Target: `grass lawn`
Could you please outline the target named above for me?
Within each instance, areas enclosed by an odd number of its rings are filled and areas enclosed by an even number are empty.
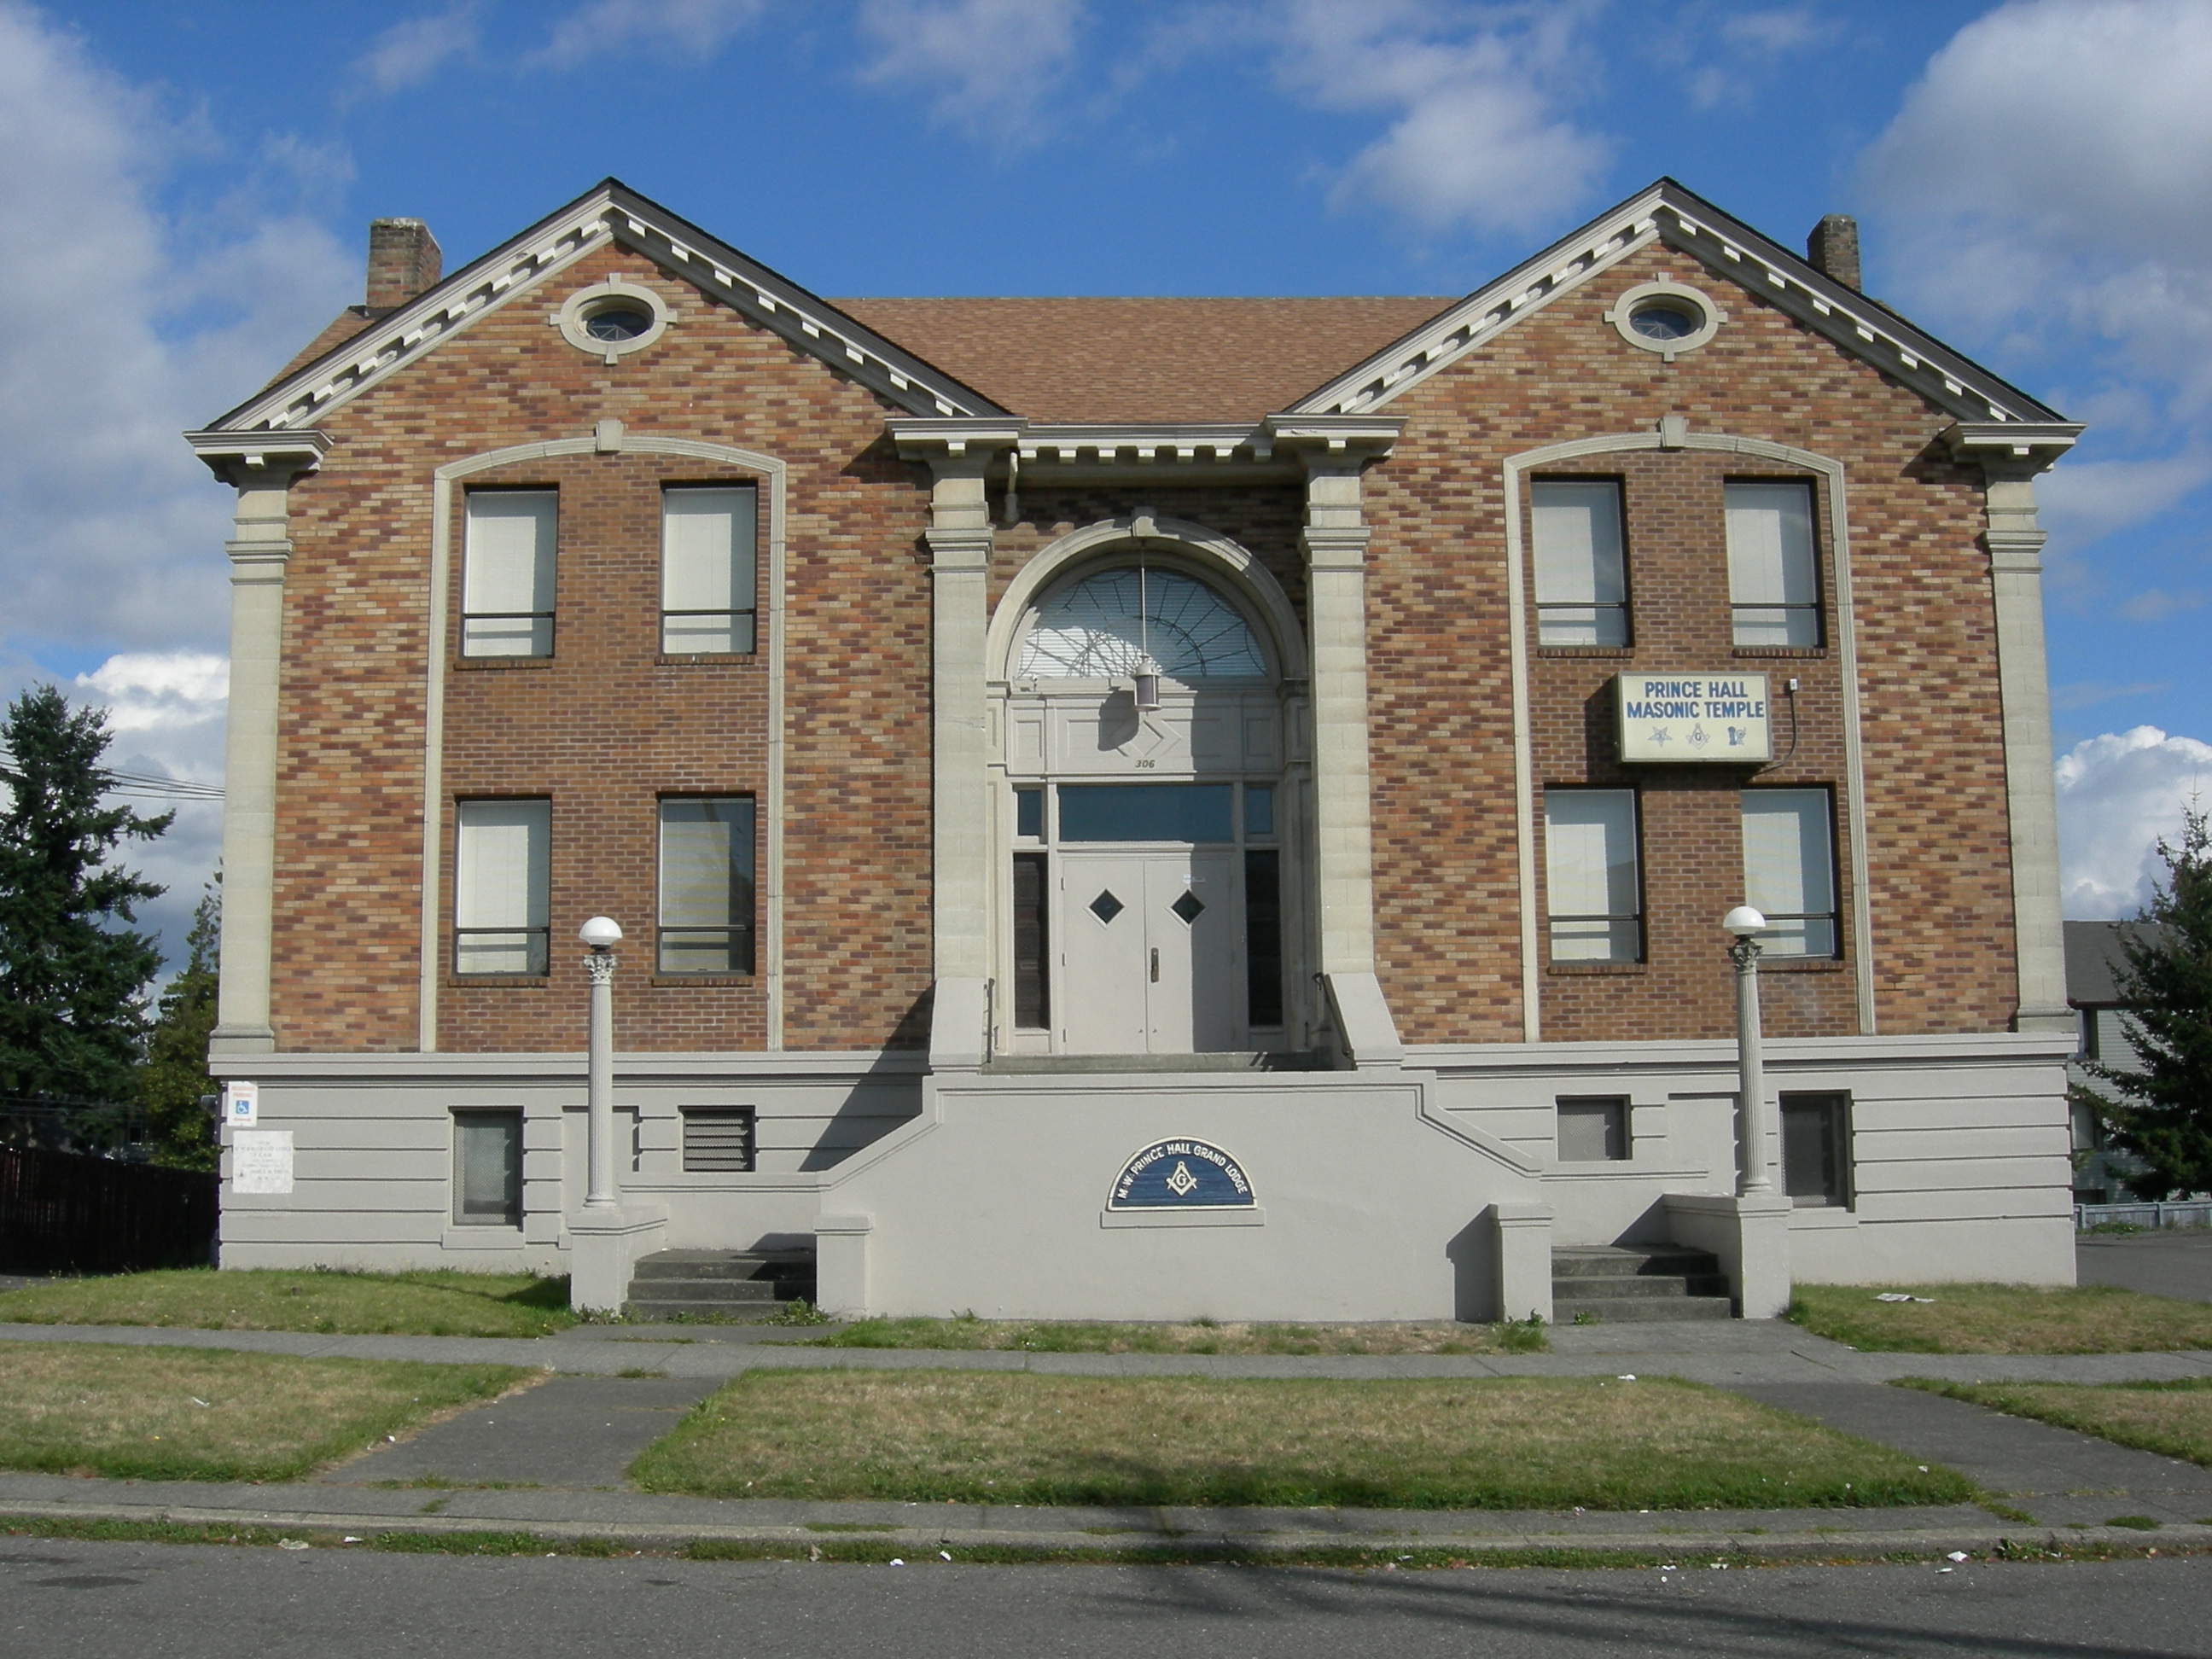
[[[13,1342],[0,1345],[0,1468],[153,1480],[276,1480],[292,1479],[455,1407],[486,1401],[540,1373],[514,1367],[296,1358],[193,1349]]]
[[[1119,1323],[1085,1322],[1018,1322],[952,1318],[866,1319],[816,1340],[811,1346],[836,1347],[1030,1351],[1034,1352],[1232,1354],[1458,1354],[1547,1352],[1542,1327],[1512,1322],[1494,1325],[1388,1324]]]
[[[348,1334],[533,1337],[567,1328],[577,1322],[568,1309],[568,1280],[522,1274],[427,1271],[388,1273],[318,1270],[246,1270],[185,1269],[60,1280],[0,1295],[0,1322],[157,1326]]]
[[[1796,1285],[1788,1317],[1815,1334],[1868,1351],[1958,1353],[2048,1354],[2182,1350],[2212,1347],[2212,1306],[2105,1286],[2059,1288],[1985,1284],[1928,1285]],[[1878,1292],[1902,1291],[1927,1302],[1881,1303]]]
[[[2212,1467],[2212,1379],[2106,1384],[1956,1384],[1917,1378],[1904,1380],[1903,1385],[1944,1395],[2012,1415],[2034,1419],[2126,1445]]]
[[[1970,1482],[1941,1467],[1924,1473],[1905,1456],[1717,1390],[1673,1381],[1520,1379],[1387,1381],[1074,1378],[972,1371],[750,1372],[711,1396],[632,1465],[631,1476],[650,1490],[715,1496],[1039,1504],[1326,1505],[1421,1508],[1686,1509],[1954,1503],[1973,1496]]]

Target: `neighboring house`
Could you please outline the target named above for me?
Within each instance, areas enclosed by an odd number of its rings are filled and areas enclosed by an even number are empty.
[[[2136,1049],[2137,1032],[2125,1014],[2116,981],[2117,971],[2125,966],[2124,939],[2147,944],[2162,931],[2157,923],[2068,921],[2064,924],[2068,998],[2079,1019],[2077,1059],[2068,1066],[2069,1082],[2103,1091],[2111,1086],[2089,1075],[2080,1062],[2091,1060],[2127,1073],[2142,1070]],[[2126,1182],[2143,1167],[2139,1159],[2107,1144],[2105,1125],[2092,1105],[2076,1097],[2070,1105],[2071,1135],[2075,1156],[2074,1192],[2077,1204],[2127,1203],[2137,1197]]]
[[[227,1153],[224,1263],[561,1268],[670,1248],[819,1248],[824,1304],[884,1312],[1125,1317],[1486,1317],[1548,1309],[1552,1249],[1674,1239],[1714,1250],[1754,1313],[1798,1279],[2072,1279],[2064,1062],[2074,1048],[2059,917],[2033,483],[2081,429],[1859,293],[1855,228],[1831,217],[1802,258],[1662,180],[1463,298],[824,300],[612,181],[448,276],[418,222],[374,226],[368,293],[264,390],[190,440],[237,495],[220,1073],[258,1088],[258,1121]],[[583,921],[600,913],[627,930],[614,986],[621,1224],[585,1214]],[[1764,1164],[1739,1199],[1732,975],[1720,916],[1746,899],[1765,911]]]

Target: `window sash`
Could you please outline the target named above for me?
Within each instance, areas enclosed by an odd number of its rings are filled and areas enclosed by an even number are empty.
[[[1834,957],[1837,953],[1838,910],[1831,826],[1831,799],[1827,790],[1760,790],[1744,792],[1741,810],[1746,902],[1766,918],[1767,927],[1758,938],[1765,954],[1780,957]]]
[[[1627,643],[1627,613],[1620,484],[1605,481],[1539,481],[1531,484],[1530,514],[1539,645],[1621,647]]]
[[[556,491],[496,491],[471,492],[467,497],[462,603],[462,655],[465,657],[551,655],[558,501]]]
[[[670,799],[660,802],[658,970],[665,975],[753,972],[754,852],[754,802],[750,797]]]
[[[519,1111],[471,1110],[454,1113],[454,1189],[453,1218],[456,1224],[520,1226],[522,1219],[522,1114]]]
[[[1559,789],[1546,791],[1547,905],[1553,961],[1636,961],[1641,957],[1641,916],[1635,792],[1632,790]]]
[[[749,654],[756,649],[756,489],[748,486],[672,488],[664,490],[661,591],[663,653],[669,654]]]
[[[1849,1207],[1852,1202],[1852,1159],[1848,1097],[1839,1095],[1784,1095],[1780,1096],[1781,1147],[1784,1194],[1797,1206]]]
[[[1812,647],[1820,644],[1820,596],[1813,524],[1813,499],[1810,486],[1798,482],[1737,482],[1725,485],[1725,524],[1735,644],[1747,647]]]
[[[546,973],[550,881],[550,800],[499,799],[460,802],[457,805],[453,925],[455,973],[541,975]]]

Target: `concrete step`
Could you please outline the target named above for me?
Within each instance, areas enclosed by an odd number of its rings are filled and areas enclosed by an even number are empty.
[[[1718,1263],[1710,1253],[1680,1247],[1662,1245],[1645,1247],[1561,1247],[1552,1252],[1554,1279],[1613,1279],[1648,1275],[1668,1276],[1711,1275],[1719,1272]]]
[[[816,1293],[815,1264],[811,1251],[764,1252],[669,1250],[641,1259],[635,1263],[625,1311],[637,1320],[710,1319],[750,1322],[774,1317],[782,1305],[801,1298],[812,1302]]]
[[[1612,1279],[1554,1279],[1554,1297],[1590,1302],[1716,1297],[1728,1297],[1729,1289],[1725,1275],[1700,1274]]]
[[[814,1255],[809,1251],[748,1252],[685,1249],[663,1251],[640,1259],[633,1267],[634,1280],[673,1279],[772,1280],[796,1276],[811,1278],[814,1272]]]
[[[1575,1324],[1577,1314],[1589,1316],[1583,1322],[1604,1323],[1728,1320],[1733,1316],[1732,1303],[1726,1297],[1687,1297],[1554,1300],[1553,1324],[1563,1327]]]

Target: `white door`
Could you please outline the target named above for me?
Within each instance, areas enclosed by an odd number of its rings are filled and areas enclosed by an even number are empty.
[[[1170,1054],[1232,1050],[1245,1042],[1233,852],[1210,849],[1167,853],[1066,854],[1061,859],[1060,938],[1065,942],[1060,993],[1064,1048],[1068,1052],[1089,1054]]]

